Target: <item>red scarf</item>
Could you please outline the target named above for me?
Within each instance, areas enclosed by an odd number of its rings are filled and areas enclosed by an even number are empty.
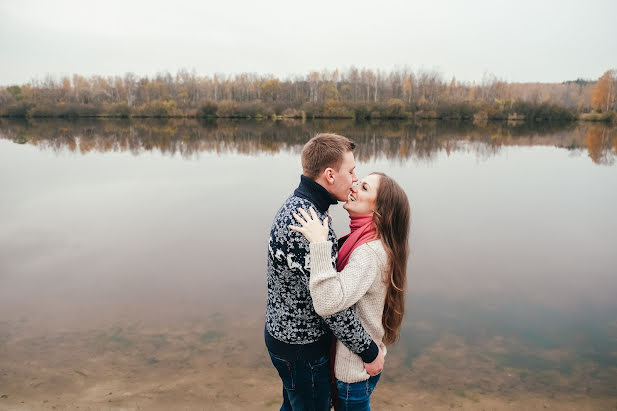
[[[341,272],[347,264],[352,253],[359,246],[375,239],[377,235],[376,227],[374,225],[372,216],[350,216],[350,227],[351,231],[348,235],[344,236],[339,240],[339,245],[342,241],[343,244],[340,248],[336,266],[337,272]]]

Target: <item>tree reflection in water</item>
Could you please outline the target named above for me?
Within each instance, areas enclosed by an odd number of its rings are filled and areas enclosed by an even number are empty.
[[[109,120],[85,119],[66,121],[53,119],[27,121],[2,119],[0,123],[0,137],[38,146],[44,149],[56,151],[68,150],[84,154],[90,152],[128,151],[134,154],[155,150],[165,154],[192,157],[202,152],[234,152],[247,154],[287,152],[299,152],[303,144],[315,133],[325,131],[339,133],[354,139],[358,145],[356,152],[357,159],[364,162],[378,157],[404,161],[410,159],[430,162],[432,158],[442,151],[448,155],[457,151],[473,152],[481,158],[491,157],[505,146],[553,146],[573,150],[587,148],[590,157],[596,164],[611,165],[617,154],[617,129],[605,126],[570,123],[529,124],[512,122],[496,123],[490,122],[481,127],[468,122],[426,121],[422,122],[383,121],[379,122],[358,122],[351,120],[317,120],[304,122],[297,120],[273,121],[222,120],[200,121],[188,119]]]

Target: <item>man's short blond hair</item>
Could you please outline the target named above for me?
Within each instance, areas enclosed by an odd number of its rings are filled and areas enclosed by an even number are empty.
[[[338,171],[340,169],[343,159],[343,155],[348,151],[352,151],[355,147],[355,143],[346,137],[331,133],[320,133],[309,140],[303,147],[301,157],[302,161],[303,173],[306,177],[317,179],[320,174],[328,167]]]

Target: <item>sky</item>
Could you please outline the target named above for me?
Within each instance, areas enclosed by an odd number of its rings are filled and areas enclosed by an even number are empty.
[[[481,81],[486,74],[511,82],[558,82],[580,78],[595,79],[609,69],[617,68],[617,0],[517,0],[359,1],[312,0],[308,2],[280,1],[226,1],[56,0],[0,0],[0,85],[21,84],[51,76],[57,78],[71,74],[113,76],[132,72],[142,77],[166,71],[174,73],[183,68],[201,75],[249,73],[272,74],[281,78],[306,75],[313,70],[345,70],[352,67],[389,70],[407,67],[412,70],[436,70],[446,79],[455,76],[458,81]]]

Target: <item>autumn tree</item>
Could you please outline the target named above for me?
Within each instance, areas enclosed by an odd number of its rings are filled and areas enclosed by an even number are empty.
[[[608,111],[610,108],[615,97],[614,82],[615,81],[614,70],[608,70],[598,80],[591,96],[591,104],[593,109],[600,111]]]
[[[406,75],[403,84],[403,91],[404,97],[410,106],[414,97],[415,84],[415,80],[413,74],[411,74],[407,76]]]
[[[265,100],[276,101],[281,91],[281,82],[276,79],[271,79],[261,84],[262,95]]]

